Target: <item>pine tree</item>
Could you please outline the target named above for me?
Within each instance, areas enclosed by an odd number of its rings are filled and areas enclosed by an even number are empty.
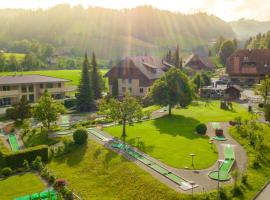
[[[117,98],[118,96],[118,79],[116,78],[113,79],[112,88],[112,97]]]
[[[166,56],[166,62],[167,62],[171,64],[172,62],[172,54],[170,49],[169,49]]]
[[[77,95],[76,93],[77,103],[77,110],[81,112],[86,112],[91,110],[94,106],[94,100],[89,73],[89,64],[88,60],[87,53],[85,53],[85,58],[83,64],[82,74],[80,84],[78,90],[79,91]]]
[[[101,98],[101,94],[102,88],[101,86],[102,82],[102,77],[101,77],[99,72],[98,69],[96,59],[95,53],[93,51],[92,58],[92,63],[91,61],[92,67],[91,75],[92,81],[92,86],[94,94],[94,98],[97,99]]]
[[[176,68],[180,68],[180,57],[179,46],[178,44],[175,52],[174,61],[175,61],[174,64]]]

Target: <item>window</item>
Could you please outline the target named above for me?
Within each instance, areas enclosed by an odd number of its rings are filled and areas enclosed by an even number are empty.
[[[27,92],[27,88],[24,84],[21,89],[22,91],[22,93],[26,93]]]
[[[51,83],[47,83],[46,88],[53,88],[53,84]]]
[[[33,92],[34,90],[34,89],[33,85],[29,85],[28,90],[29,92]]]
[[[126,91],[126,87],[122,87],[122,92],[125,93]]]
[[[132,79],[128,79],[128,83],[131,84],[132,84]]]
[[[58,88],[61,88],[62,84],[60,83],[58,83]]]
[[[42,85],[41,83],[39,87],[42,89],[43,89],[44,85],[43,87],[43,83]]]
[[[3,104],[6,105],[11,105],[11,99],[9,98],[4,98],[3,100]]]
[[[3,86],[3,91],[10,91],[10,86]]]
[[[143,93],[144,91],[144,89],[142,88],[140,88],[140,93]]]
[[[34,102],[34,96],[35,95],[31,94],[29,96],[29,102],[32,103]]]

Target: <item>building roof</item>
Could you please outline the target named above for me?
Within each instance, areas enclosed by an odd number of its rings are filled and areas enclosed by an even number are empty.
[[[21,84],[38,83],[46,83],[63,82],[67,82],[71,80],[69,80],[58,78],[48,76],[36,75],[15,75],[13,76],[0,76],[0,85],[6,85]]]
[[[227,63],[227,72],[230,74],[249,75],[261,75],[270,74],[270,49],[238,49],[228,58]],[[239,66],[236,65],[237,62],[234,60],[235,58],[239,59]]]
[[[104,76],[107,77],[113,76],[118,77],[126,76],[128,74],[131,76],[135,76],[135,74],[134,70],[132,74],[132,68],[135,68],[139,70],[147,79],[152,80],[157,79],[163,75],[170,67],[173,67],[171,65],[165,62],[159,58],[150,56],[128,56],[121,60],[117,65],[107,72]]]
[[[195,61],[200,62],[202,66],[199,67],[203,67],[207,69],[214,69],[215,67],[215,66],[211,60],[207,57],[201,57],[197,54],[192,53],[192,54],[188,56],[186,60],[185,59],[183,65],[185,66],[183,67],[188,66],[193,62]]]

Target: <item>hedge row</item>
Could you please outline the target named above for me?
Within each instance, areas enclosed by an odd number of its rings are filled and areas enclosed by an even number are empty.
[[[30,163],[38,156],[39,156],[42,158],[42,162],[44,162],[48,161],[48,146],[46,145],[42,145],[38,146],[32,147],[26,149],[15,152],[4,154],[2,155],[2,159],[0,159],[0,167],[10,167],[14,169],[16,168],[23,167],[23,161],[26,160]],[[1,154],[0,156],[1,158]]]

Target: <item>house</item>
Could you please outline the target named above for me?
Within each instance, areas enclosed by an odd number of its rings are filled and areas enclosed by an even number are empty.
[[[205,70],[207,71],[211,71],[215,69],[215,66],[212,62],[208,57],[201,57],[197,54],[192,53],[191,55],[186,58],[183,62],[183,67],[189,67],[194,70],[197,71]]]
[[[37,102],[37,101],[45,90],[46,90],[51,94],[53,98],[58,99],[65,98],[67,92],[71,92],[70,88],[65,87],[65,82],[69,82],[69,80],[62,79],[53,77],[37,75],[15,75],[13,76],[0,76],[0,106],[6,106],[14,104],[20,101],[21,98],[24,97],[31,103]]]
[[[240,49],[238,50],[237,50],[228,58],[227,63],[226,69],[229,76],[229,81],[233,84],[241,85],[246,86],[250,86],[256,83],[259,83],[265,76],[266,75],[270,75],[270,49]]]
[[[154,81],[163,76],[166,71],[172,66],[161,59],[156,57],[148,56],[128,56],[123,59],[115,66],[110,69],[104,76],[109,79],[109,88],[110,94],[112,94],[113,84],[114,81],[117,80],[118,86],[118,96],[123,96],[128,90],[133,96],[137,96],[141,97],[145,96],[148,92]]]
[[[234,100],[239,100],[241,97],[241,92],[243,92],[242,88],[236,85],[224,85],[214,84],[211,86],[207,86],[200,89],[200,97],[205,98],[217,99]]]

